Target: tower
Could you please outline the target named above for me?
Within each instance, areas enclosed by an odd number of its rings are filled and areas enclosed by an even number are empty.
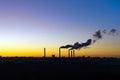
[[[46,48],[44,48],[44,59],[46,56]]]
[[[61,48],[59,48],[59,59],[61,56]]]
[[[70,57],[70,49],[68,49],[68,57]]]
[[[75,57],[75,50],[73,50],[73,57]]]
[[[71,50],[70,58],[71,57],[73,57],[73,50]]]

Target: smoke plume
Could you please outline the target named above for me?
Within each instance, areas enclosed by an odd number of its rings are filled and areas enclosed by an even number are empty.
[[[64,46],[59,47],[61,48],[70,48],[74,46],[71,45],[66,45]]]
[[[99,30],[97,31],[93,34],[94,39],[93,42],[94,44],[97,40],[102,39],[102,35],[101,30]],[[104,34],[106,32],[104,29]]]
[[[102,37],[106,34],[116,36],[114,35],[118,35],[118,33],[116,29],[107,30],[105,29],[103,30],[99,30],[94,33],[93,36],[94,40],[93,38],[93,42],[94,44],[97,40],[102,39]],[[107,33],[107,31],[108,31],[108,32]]]
[[[86,47],[90,45],[92,41],[92,39],[88,39],[85,43],[81,43],[81,44],[78,42],[74,43],[73,47],[70,49],[80,49],[84,47]]]
[[[81,43],[77,42],[72,45],[68,45],[70,44],[63,46],[59,47],[62,48],[66,48],[67,49],[68,48],[72,50],[73,49],[80,49],[88,46],[92,44],[93,43],[94,43],[100,39],[102,39],[104,35],[108,33],[109,35],[113,35],[117,34],[117,30],[115,29],[108,30],[104,29],[105,30],[100,30],[96,31],[93,35],[93,39],[88,39],[85,43]]]
[[[59,48],[64,48],[77,49],[81,49],[81,48],[89,46],[92,42],[92,39],[88,39],[85,43],[81,43],[81,44],[78,42],[74,43],[74,45],[68,45],[62,46]]]
[[[112,29],[109,31],[109,35],[113,35],[113,36],[118,34],[116,29]]]
[[[108,33],[107,32],[107,30],[105,29],[101,32],[104,34]]]

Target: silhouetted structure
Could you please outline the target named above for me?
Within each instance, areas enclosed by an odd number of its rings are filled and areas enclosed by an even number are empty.
[[[52,58],[55,58],[55,55],[53,53]]]
[[[75,50],[70,50],[69,48],[68,53],[68,57],[75,57]]]
[[[73,51],[71,49],[70,53],[71,51],[70,56],[71,57],[73,57]]]
[[[68,49],[68,57],[70,57],[70,49]]]
[[[61,56],[61,48],[59,48],[59,59]]]
[[[46,48],[44,48],[44,59],[46,56]]]
[[[75,50],[73,50],[73,57],[75,57]]]

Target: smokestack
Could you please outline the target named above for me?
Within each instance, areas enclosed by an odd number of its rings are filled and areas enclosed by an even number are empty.
[[[75,50],[73,50],[73,57],[75,57]]]
[[[70,49],[68,49],[68,57],[70,57]]]
[[[71,49],[71,57],[73,57],[73,51]]]
[[[46,48],[44,48],[44,59],[46,56]]]
[[[61,48],[59,48],[59,59],[61,56]]]

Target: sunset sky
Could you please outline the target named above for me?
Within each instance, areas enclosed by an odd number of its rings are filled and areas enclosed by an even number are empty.
[[[43,48],[47,48],[47,56],[52,56],[50,55],[54,54],[58,57],[58,48],[61,46],[68,44],[73,44],[76,42],[85,42],[89,39],[93,39],[93,34],[98,30],[103,30],[105,29],[109,31],[109,30],[114,29],[113,28],[117,30],[118,35],[109,35],[105,34],[102,39],[98,40],[96,43],[92,44],[87,48],[83,48],[74,52],[76,52],[76,56],[81,56],[85,55],[85,56],[116,57],[120,57],[120,4],[120,0],[0,0],[0,56],[37,56],[35,57],[43,56]],[[62,56],[67,56],[67,49],[62,49]]]

